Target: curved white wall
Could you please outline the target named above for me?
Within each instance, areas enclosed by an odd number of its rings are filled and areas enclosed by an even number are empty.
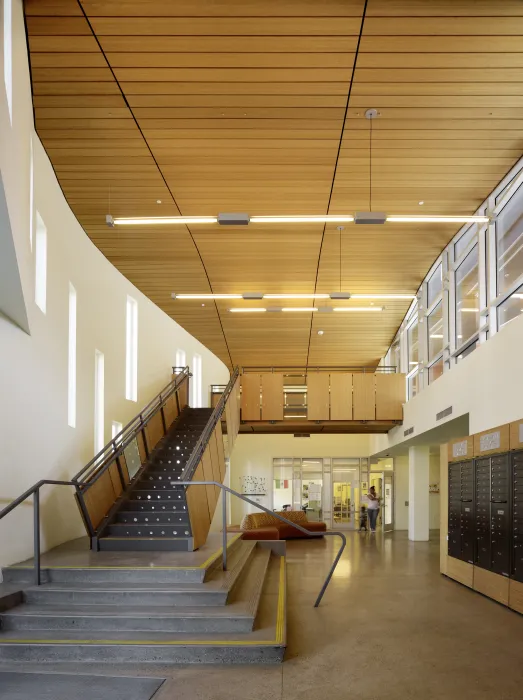
[[[30,335],[0,313],[0,509],[39,479],[68,479],[94,455],[94,384],[95,350],[105,353],[105,441],[111,438],[111,421],[125,423],[167,383],[179,349],[184,350],[189,365],[194,355],[202,356],[203,405],[207,405],[208,385],[227,383],[229,374],[224,364],[127,281],[92,244],[66,203],[51,166],[34,130],[26,44],[21,0],[13,0],[13,123],[11,127],[4,85],[0,86],[0,167],[29,326]],[[47,487],[42,496],[42,533],[44,549],[85,534],[70,490],[66,487]],[[32,505],[28,502],[0,521],[0,567],[32,555]],[[35,303],[35,245],[30,246],[30,141],[32,136],[34,155],[34,203],[48,230],[46,314]],[[138,302],[138,402],[125,400],[125,350],[127,294]],[[68,427],[68,310],[70,282],[77,291],[77,415],[75,428]],[[8,235],[3,226],[0,238]]]

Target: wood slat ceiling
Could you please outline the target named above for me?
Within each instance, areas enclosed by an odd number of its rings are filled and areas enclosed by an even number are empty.
[[[171,292],[337,292],[340,284],[340,238],[334,225],[253,226],[236,229],[215,226],[106,228],[104,216],[215,215],[221,211],[245,211],[254,214],[344,214],[369,208],[369,123],[364,110],[375,107],[381,115],[373,123],[372,209],[392,213],[471,214],[521,155],[523,134],[523,2],[513,0],[293,0],[25,0],[37,128],[70,205],[91,239],[117,268],[159,306],[229,364],[372,365],[384,354],[406,311],[409,302],[389,301],[383,314],[298,314],[230,315],[228,302],[173,302]],[[457,229],[441,224],[344,228],[341,250],[341,285],[354,293],[415,293],[429,266]]]

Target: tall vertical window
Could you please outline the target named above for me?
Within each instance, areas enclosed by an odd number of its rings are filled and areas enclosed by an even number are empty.
[[[498,294],[501,294],[509,289],[523,273],[523,184],[513,195],[498,215],[495,226],[496,230],[497,276],[497,284]]]
[[[396,372],[400,373],[401,369],[401,360],[400,362],[401,352],[400,340],[398,337],[393,343],[391,347],[390,360],[391,364],[396,367]]]
[[[409,364],[408,370],[409,372],[418,367],[419,361],[418,325],[417,321],[410,325],[407,331],[408,358]]]
[[[137,401],[138,365],[138,305],[135,299],[129,296],[127,298],[126,323],[126,399],[134,401]]]
[[[444,341],[443,326],[443,307],[441,301],[428,316],[427,322],[428,340],[428,359],[431,363],[443,350]]]
[[[12,123],[12,0],[3,0],[3,32],[4,54],[4,79],[9,115],[11,125]]]
[[[34,227],[34,167],[33,144],[33,140],[31,136],[30,141],[30,170],[29,193],[29,227],[30,247],[32,252],[33,247]]]
[[[479,292],[479,249],[476,244],[457,269],[455,275],[456,303],[456,345],[459,346],[478,331],[480,315]]]
[[[192,384],[192,406],[196,408],[202,407],[202,357],[198,354],[194,354],[192,361],[192,372],[193,376],[191,380]]]
[[[175,363],[176,367],[181,368],[186,366],[186,355],[185,351],[181,349],[177,349]]]
[[[43,221],[38,211],[36,214],[37,225],[36,230],[35,256],[35,302],[44,314],[46,312],[46,298],[47,276],[47,230]]]
[[[122,431],[123,427],[122,423],[117,421],[112,421],[111,428],[111,438],[114,440],[115,437]],[[122,438],[121,437],[116,441],[117,445],[121,443]]]
[[[69,308],[68,331],[68,425],[74,428],[76,425],[76,369],[77,347],[77,296],[76,291],[73,285],[69,282]]]
[[[432,275],[429,279],[427,285],[427,301],[429,308],[433,303],[437,298],[442,290],[442,264],[440,263]]]
[[[101,451],[105,444],[104,435],[104,355],[101,351],[95,350],[95,375],[94,398],[94,448],[95,454]]]

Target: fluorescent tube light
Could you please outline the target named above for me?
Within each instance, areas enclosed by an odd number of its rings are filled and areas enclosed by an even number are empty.
[[[243,295],[239,294],[172,294],[172,299],[193,300],[198,300],[221,299],[241,299]]]
[[[335,312],[380,312],[384,310],[383,307],[377,307],[334,307],[333,310]]]
[[[316,294],[264,294],[262,298],[273,299],[325,299],[329,298],[329,294]]]
[[[265,312],[268,310],[265,308],[231,308],[228,310],[232,313],[260,313]]]
[[[489,223],[489,217],[483,216],[387,216],[386,222],[397,223]]]
[[[391,294],[352,294],[351,297],[353,299],[391,299],[412,300],[416,298],[416,295]]]
[[[326,223],[331,222],[333,223],[354,222],[354,216],[321,215],[316,216],[252,216],[249,222],[254,223]]]
[[[217,217],[162,217],[142,218],[115,218],[113,221],[114,225],[149,225],[172,224],[206,224],[217,223]]]
[[[443,334],[431,334],[430,337],[432,339],[443,339]]]
[[[479,313],[479,308],[462,308],[458,310],[460,311],[458,312],[466,312],[475,313]]]
[[[284,312],[314,312],[318,311],[318,307],[283,307],[282,310]]]

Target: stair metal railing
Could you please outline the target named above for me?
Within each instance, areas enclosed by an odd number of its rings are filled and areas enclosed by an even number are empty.
[[[136,436],[165,405],[167,400],[180,389],[183,383],[187,381],[191,375],[188,367],[182,368],[173,368],[174,372],[178,371],[177,376],[134,417],[91,461],[70,480],[55,480],[45,479],[37,482],[0,511],[0,521],[27,499],[33,496],[34,564],[35,585],[40,585],[41,581],[40,515],[40,490],[43,485],[50,485],[71,486],[75,488],[77,498],[81,513],[91,537],[96,534],[84,499],[85,491],[89,488],[116,462],[123,490],[129,485],[124,483],[123,473],[117,461],[119,457]],[[182,410],[178,404],[178,413]],[[82,481],[78,480],[83,476]]]
[[[333,562],[315,602],[314,607],[318,607],[329,584],[338,563],[346,546],[346,537],[342,532],[338,531],[312,532],[292,521],[250,499],[219,482],[211,481],[177,481],[170,484],[174,485],[187,487],[200,486],[217,486],[224,492],[229,493],[234,496],[293,527],[310,537],[337,536],[341,538],[342,542],[341,546]],[[222,492],[222,567],[225,572],[227,569],[227,500]]]
[[[85,493],[108,471],[111,466],[116,465],[119,478],[123,492],[127,490],[133,477],[129,475],[130,479],[126,481],[119,458],[138,435],[158,413],[162,411],[162,420],[166,431],[165,419],[163,413],[163,409],[169,399],[175,394],[177,402],[178,416],[182,410],[178,398],[178,392],[184,383],[192,376],[188,366],[181,368],[174,367],[175,378],[165,387],[116,435],[91,459],[89,463],[72,478],[73,484],[79,486],[76,493],[85,524],[91,538],[95,536],[96,530],[85,503]],[[148,441],[144,439],[144,447],[147,459],[149,456]],[[82,476],[82,482],[78,481]]]
[[[40,488],[45,485],[57,485],[72,486],[79,490],[79,484],[71,481],[53,480],[40,480],[7,506],[0,512],[0,520],[1,520],[29,497],[33,496],[33,514],[34,546],[34,569],[35,585],[40,585],[41,581],[41,563],[40,540]]]
[[[224,390],[206,425],[194,447],[192,452],[187,461],[181,476],[181,481],[190,481],[199,464],[215,428],[221,418],[226,406],[226,404],[239,376],[240,371],[238,365],[234,370],[227,385]]]

